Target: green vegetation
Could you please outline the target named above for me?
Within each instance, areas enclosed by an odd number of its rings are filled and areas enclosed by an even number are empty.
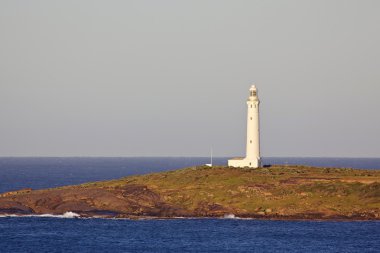
[[[380,220],[380,171],[328,168],[318,168],[302,166],[273,166],[268,168],[248,169],[221,167],[211,167],[200,166],[178,170],[137,176],[126,177],[116,180],[96,182],[73,186],[69,186],[43,190],[36,190],[26,189],[0,194],[0,214],[40,214],[49,213],[60,214],[70,211],[75,212],[85,217],[97,216],[110,217],[174,217],[178,216],[195,217],[218,217],[228,214],[233,214],[237,216],[271,219],[331,219]]]
[[[202,166],[173,171],[128,177],[116,180],[84,184],[79,187],[86,188],[101,188],[110,190],[122,188],[128,185],[143,185],[161,196],[165,202],[192,212],[212,206],[220,207],[225,213],[229,212],[242,216],[263,215],[290,216],[300,214],[314,214],[319,213],[323,216],[333,215],[350,217],[354,215],[369,214],[375,218],[380,218],[380,171],[330,168],[314,168],[303,166],[273,166],[268,168],[248,169],[217,167],[211,168]]]

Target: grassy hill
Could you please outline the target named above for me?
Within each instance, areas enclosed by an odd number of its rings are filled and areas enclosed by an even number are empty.
[[[121,217],[171,217],[175,216],[218,217],[228,214],[244,217],[275,219],[380,219],[380,171],[330,168],[320,168],[301,166],[273,166],[268,168],[248,169],[221,167],[210,168],[201,166],[172,171],[136,176],[131,176],[115,180],[89,183],[76,186],[70,186],[45,190],[13,192],[0,196],[0,212],[27,213],[62,213],[66,211],[73,211],[85,216],[103,215]]]

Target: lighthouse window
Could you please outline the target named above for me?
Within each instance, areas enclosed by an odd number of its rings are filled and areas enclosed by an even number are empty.
[[[250,143],[252,143],[252,140],[250,140]]]
[[[252,108],[252,104],[250,107]]]
[[[252,117],[250,117],[250,120],[252,120]]]

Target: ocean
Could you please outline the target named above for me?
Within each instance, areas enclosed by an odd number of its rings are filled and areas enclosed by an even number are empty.
[[[380,252],[380,222],[374,221],[349,222],[289,221],[266,221],[234,218],[216,219],[184,219],[148,220],[104,219],[95,218],[87,219],[78,219],[70,216],[18,217],[1,216],[0,221],[0,252]],[[37,189],[82,183],[92,181],[113,179],[135,174],[143,174],[209,163],[209,158],[141,158],[0,158],[0,192],[26,188]],[[300,164],[327,167],[337,167],[371,169],[380,169],[380,158],[263,158],[264,164]],[[226,164],[227,158],[214,158],[214,164]]]

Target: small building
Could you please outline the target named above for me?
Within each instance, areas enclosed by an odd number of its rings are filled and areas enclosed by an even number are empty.
[[[260,138],[259,121],[259,106],[260,102],[258,96],[258,91],[255,85],[252,85],[249,91],[250,92],[249,97],[247,101],[248,110],[247,117],[247,129],[246,152],[246,158],[235,158],[228,160],[228,166],[235,167],[244,167],[257,168],[261,166],[260,147],[260,141],[259,136]]]

